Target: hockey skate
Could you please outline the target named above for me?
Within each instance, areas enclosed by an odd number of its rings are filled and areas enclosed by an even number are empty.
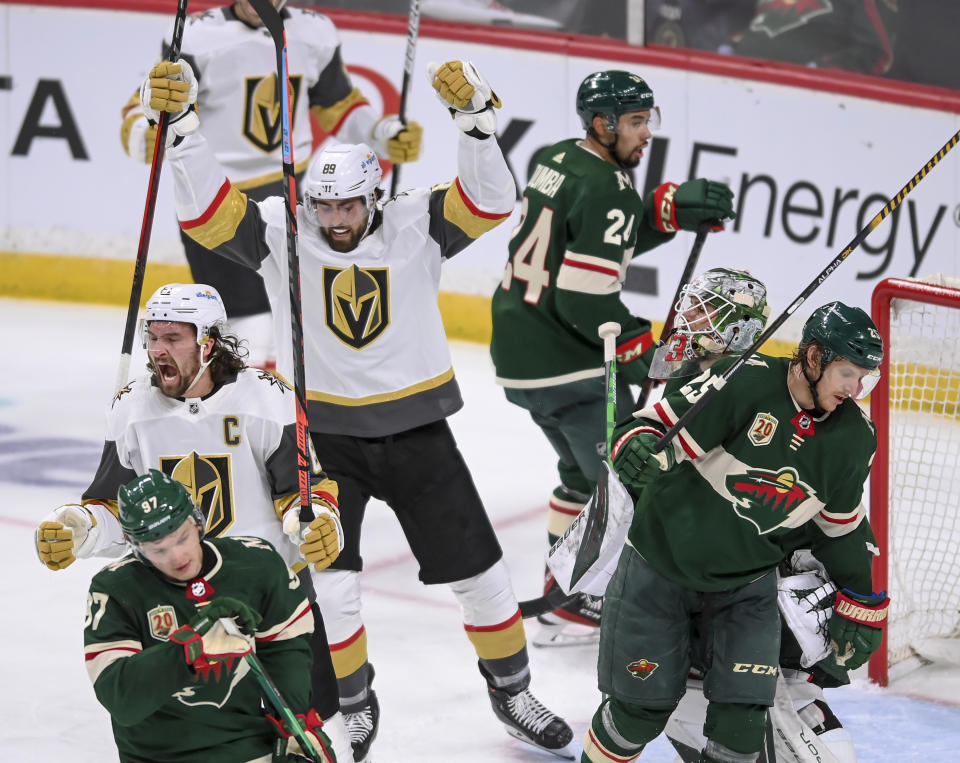
[[[488,684],[488,692],[494,713],[504,725],[508,734],[519,740],[568,760],[575,760],[575,755],[567,747],[573,737],[573,732],[566,722],[548,709],[527,689],[512,694],[504,690],[497,689]]]
[[[558,646],[567,646],[598,643],[599,639],[602,607],[602,597],[597,597],[586,594],[580,594],[563,607],[537,617],[540,628],[531,641],[537,647]]]
[[[365,704],[354,712],[343,712],[343,718],[353,751],[353,757],[354,763],[370,763],[372,759],[370,749],[377,734],[379,722],[379,705],[375,690],[368,689]],[[371,665],[369,681],[372,681],[373,670]]]

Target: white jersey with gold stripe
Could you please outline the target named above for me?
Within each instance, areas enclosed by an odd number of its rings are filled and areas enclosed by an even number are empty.
[[[381,437],[442,419],[462,407],[437,302],[441,263],[510,215],[515,201],[515,184],[495,139],[479,140],[461,133],[458,146],[458,175],[454,182],[406,192],[384,203],[375,216],[373,226],[354,250],[343,254],[330,249],[315,220],[301,207],[298,211],[305,370],[311,431],[367,437]],[[226,180],[201,134],[193,134],[167,154],[173,171],[178,215],[184,230],[206,248],[259,270],[264,279],[275,320],[278,366],[286,376],[293,370],[285,209],[283,200],[275,196],[254,204]]]
[[[238,187],[249,188],[280,180],[281,120],[276,85],[277,62],[274,42],[265,27],[253,28],[237,18],[230,7],[211,9],[189,16],[183,34],[182,55],[192,65],[199,80],[197,105],[206,133],[214,137],[216,155]],[[305,168],[312,149],[310,109],[315,109],[325,129],[343,140],[369,141],[376,114],[360,93],[353,89],[341,59],[339,34],[329,18],[312,10],[288,7],[283,10],[293,102],[292,145],[297,172]]]
[[[296,547],[284,536],[278,510],[284,509],[298,489],[296,462],[294,397],[292,389],[276,376],[256,369],[245,369],[205,398],[169,398],[152,384],[148,375],[130,382],[118,392],[106,416],[106,441],[98,471],[83,498],[115,509],[118,488],[152,468],[164,472],[185,485],[207,518],[208,536],[258,536],[270,541],[290,565],[299,558]],[[101,534],[101,546],[119,539],[119,523]],[[97,521],[114,519],[100,510]]]

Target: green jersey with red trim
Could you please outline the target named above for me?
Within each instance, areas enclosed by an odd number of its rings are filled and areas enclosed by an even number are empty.
[[[269,543],[253,536],[205,540],[201,577],[184,584],[173,583],[131,555],[101,569],[89,586],[84,637],[86,664],[97,697],[111,714],[114,737],[122,763],[173,761],[180,763],[239,763],[270,754],[276,735],[262,711],[259,685],[242,658],[202,676],[186,664],[183,646],[168,639],[172,632],[191,621],[207,600],[224,596],[242,600],[264,617],[256,632],[256,654],[296,714],[309,710],[311,656],[309,638],[314,626],[312,613],[298,580]]]
[[[697,591],[722,591],[745,585],[779,564],[785,556],[785,536],[802,526],[810,536],[810,548],[839,587],[871,592],[871,562],[877,546],[860,500],[876,447],[875,427],[854,400],[847,400],[831,413],[817,418],[800,408],[787,387],[788,359],[757,355],[750,359],[669,444],[678,463],[641,490],[627,540],[666,578]],[[668,430],[737,358],[729,357],[717,361],[712,368],[677,389],[669,389],[662,400],[634,414],[634,418],[616,429],[615,442],[620,442],[640,423]]]
[[[652,223],[652,193],[646,204],[636,191],[627,172],[604,160],[581,142],[570,138],[540,152],[523,195],[521,223],[513,231],[509,246],[510,257],[500,286],[492,298],[493,329],[491,351],[499,385],[520,388],[553,386],[602,375],[599,360],[602,344],[596,329],[606,321],[618,321],[622,331],[618,347],[621,363],[635,359],[652,344],[649,321],[633,316],[619,298],[631,258],[671,239],[674,234],[661,233]]]

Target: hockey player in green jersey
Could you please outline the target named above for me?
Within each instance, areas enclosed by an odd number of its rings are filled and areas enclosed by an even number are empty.
[[[643,382],[648,364],[642,355],[653,343],[649,321],[631,314],[619,297],[631,259],[672,239],[678,229],[693,230],[703,221],[733,218],[732,193],[726,185],[703,179],[663,184],[641,199],[627,171],[637,166],[661,118],[652,90],[641,77],[621,70],[594,72],[580,83],[575,106],[586,134],[582,139],[566,139],[540,152],[523,195],[521,223],[512,233],[502,285],[493,295],[491,356],[508,400],[528,411],[557,453],[560,482],[549,501],[548,532],[550,544],[561,536],[589,499],[603,456],[605,394],[600,363],[601,343],[596,329],[604,322],[615,321],[622,327],[616,353],[619,371],[617,396],[620,419],[633,408],[629,385]],[[582,595],[567,607],[541,617],[549,633],[541,643],[549,643],[560,626],[572,622],[595,627],[599,621],[599,601]]]
[[[872,594],[871,563],[877,547],[860,499],[876,445],[873,425],[853,400],[870,386],[883,355],[883,342],[873,322],[864,311],[835,302],[816,309],[803,328],[802,341],[791,359],[754,355],[660,453],[653,452],[659,439],[735,359],[722,357],[711,368],[651,406],[637,412],[614,433],[613,466],[637,500],[627,542],[606,594],[598,667],[600,689],[607,696],[595,714],[584,741],[583,761],[633,760],[661,731],[682,695],[691,663],[690,626],[697,623],[707,657],[704,693],[710,699],[704,730],[707,741],[701,761],[754,762],[763,742],[765,716],[775,697],[780,639],[776,568],[785,558],[792,531],[806,529],[812,551],[838,589],[828,628],[837,664],[849,670],[863,665],[879,644],[889,602],[884,593]]]
[[[121,763],[263,763],[302,760],[303,749],[279,722],[263,715],[259,685],[243,656],[254,652],[303,726],[322,762],[335,763],[317,713],[310,708],[310,634],[314,628],[313,615],[297,578],[267,541],[252,537],[204,539],[204,518],[183,485],[155,469],[119,489],[119,522],[132,553],[104,568],[92,578],[88,593],[84,637],[85,664],[99,702],[109,711]]]

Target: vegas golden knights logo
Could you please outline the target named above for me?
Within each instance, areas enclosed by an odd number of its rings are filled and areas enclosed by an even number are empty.
[[[206,519],[206,534],[212,537],[218,537],[224,534],[235,521],[235,509],[232,491],[232,479],[229,455],[199,455],[194,452],[185,457],[161,457],[160,464],[162,471],[185,486]]]
[[[346,344],[356,349],[361,349],[378,338],[389,324],[389,272],[387,268],[360,268],[353,265],[348,268],[323,267],[323,281],[326,324],[335,335]]]
[[[246,79],[246,93],[245,97],[243,135],[256,147],[268,153],[280,148],[282,141],[282,129],[281,108],[276,83],[276,74],[272,73],[264,77],[250,77]],[[294,130],[294,120],[302,82],[302,75],[290,75],[292,112],[290,130]]]

